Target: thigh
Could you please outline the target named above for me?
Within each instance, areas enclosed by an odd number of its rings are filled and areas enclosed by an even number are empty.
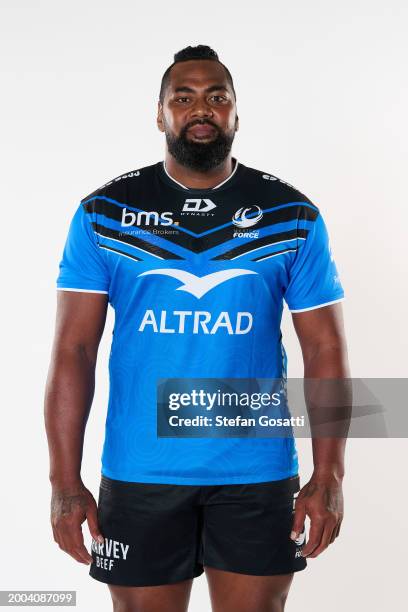
[[[100,485],[98,505],[98,523],[105,541],[100,544],[93,540],[91,545],[93,561],[88,574],[95,579],[110,585],[129,587],[147,587],[167,585],[191,579],[204,572],[199,560],[201,533],[201,519],[194,501],[199,489],[177,485],[131,483],[103,478]]]
[[[108,585],[112,599],[114,612],[187,612],[193,580],[190,579],[173,584],[160,586],[140,587],[129,587],[113,585]]]
[[[265,576],[247,575],[225,571],[205,566],[206,577],[208,582],[213,612],[283,612],[286,600],[293,578],[293,574]]]

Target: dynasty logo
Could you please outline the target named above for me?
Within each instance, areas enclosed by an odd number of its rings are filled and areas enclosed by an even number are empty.
[[[196,199],[190,198],[185,200],[182,210],[181,215],[206,216],[214,216],[214,213],[209,212],[216,208],[216,204],[211,200],[207,198],[201,199]]]

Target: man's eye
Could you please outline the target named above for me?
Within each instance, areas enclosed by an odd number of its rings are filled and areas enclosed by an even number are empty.
[[[216,102],[223,102],[227,100],[225,96],[219,95],[215,95],[211,98]]]
[[[180,97],[175,100],[178,102],[188,102],[189,100],[189,98],[187,97]]]

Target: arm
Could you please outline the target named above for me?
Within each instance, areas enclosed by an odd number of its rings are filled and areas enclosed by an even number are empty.
[[[89,563],[93,561],[84,545],[81,525],[86,518],[93,539],[101,538],[97,523],[97,509],[95,500],[83,483],[80,474],[85,428],[94,395],[95,368],[99,343],[104,329],[108,301],[106,294],[68,291],[57,291],[57,309],[55,333],[51,359],[46,386],[44,413],[50,460],[50,471],[49,475],[52,488],[51,513],[51,521],[55,540],[60,547],[80,562]]]
[[[346,437],[313,437],[313,424],[312,427],[312,442],[314,469],[311,479],[300,491],[296,502],[295,517],[291,538],[296,539],[301,531],[306,515],[310,516],[311,524],[309,539],[302,552],[303,556],[316,557],[338,536],[343,515],[342,481],[344,476],[344,458]],[[304,379],[335,379],[339,381],[350,377],[341,303],[338,303],[304,312],[292,314],[294,326],[301,346],[304,363]],[[346,423],[349,416],[350,397],[349,399],[346,383],[340,390],[343,406],[343,417]],[[315,416],[311,408],[311,398],[308,394],[306,385],[305,396],[311,422]],[[334,390],[335,385],[325,387]]]

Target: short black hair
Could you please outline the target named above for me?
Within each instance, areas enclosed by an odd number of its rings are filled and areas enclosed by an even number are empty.
[[[225,70],[236,100],[236,93],[234,87],[233,80],[229,70],[219,59],[218,54],[209,46],[200,44],[194,47],[192,46],[188,46],[174,54],[174,61],[167,69],[162,77],[159,98],[160,102],[163,104],[164,94],[169,81],[171,68],[177,63],[192,60],[210,60],[219,62]]]

